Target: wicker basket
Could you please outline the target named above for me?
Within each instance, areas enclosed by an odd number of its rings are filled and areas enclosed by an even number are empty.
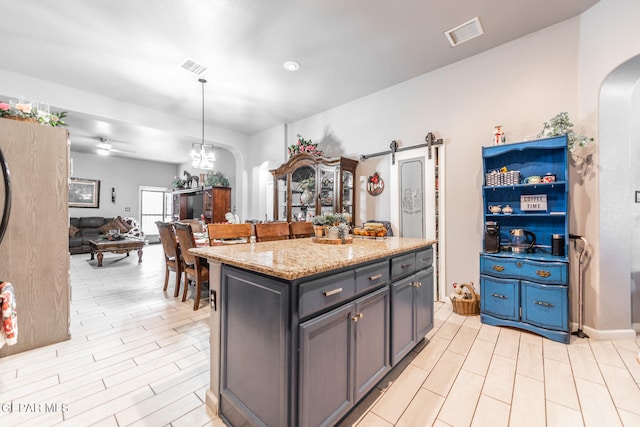
[[[473,287],[473,283],[471,281],[470,284],[463,283],[460,288],[467,288],[471,295],[471,299],[455,299],[451,300],[454,312],[461,315],[476,315],[480,313],[479,306],[480,300],[478,295],[475,291]]]

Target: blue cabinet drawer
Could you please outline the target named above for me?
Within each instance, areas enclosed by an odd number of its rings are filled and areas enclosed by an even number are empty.
[[[355,295],[355,283],[353,270],[318,279],[303,283],[299,286],[299,317],[303,318],[314,313],[335,305],[345,300],[349,299]]]
[[[493,315],[505,319],[518,321],[520,318],[519,312],[520,304],[520,285],[519,280],[511,279],[500,279],[487,276],[481,274],[481,297],[480,301],[482,313]]]
[[[522,281],[522,321],[545,328],[566,331],[568,331],[568,287],[564,286],[550,285],[543,285],[526,281]]]
[[[398,256],[393,258],[391,262],[391,275],[393,280],[412,274],[416,271],[416,258],[415,253],[410,253],[410,254]]]
[[[433,264],[433,248],[429,248],[415,253],[415,257],[416,263],[416,271],[421,271],[419,270],[425,269],[429,267]]]
[[[496,277],[515,278],[534,280],[541,283],[564,284],[568,284],[567,273],[567,263],[561,262],[542,262],[534,261],[522,258],[509,258],[501,257],[481,256],[480,273]]]
[[[385,260],[385,261],[380,262],[356,269],[355,271],[356,289],[356,294],[358,294],[369,289],[389,282],[389,261]]]

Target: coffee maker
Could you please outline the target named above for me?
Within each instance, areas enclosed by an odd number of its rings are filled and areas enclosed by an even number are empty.
[[[499,224],[494,221],[486,221],[484,237],[484,253],[498,253],[500,250],[500,231]]]

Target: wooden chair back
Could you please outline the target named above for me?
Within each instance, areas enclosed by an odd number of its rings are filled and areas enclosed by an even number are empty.
[[[179,221],[180,223],[187,224],[191,225],[192,231],[196,233],[200,233],[204,232],[201,221],[196,219],[183,219]]]
[[[252,224],[246,223],[235,224],[221,223],[211,223],[207,224],[207,228],[210,244],[211,245],[215,245],[214,240],[244,238],[248,244],[252,233]]]
[[[286,222],[273,222],[271,223],[261,223],[255,224],[255,231],[256,241],[260,242],[278,240],[284,240],[289,239],[290,233],[289,228],[289,224]]]
[[[309,222],[289,222],[290,234],[290,238],[294,239],[299,238],[303,238],[315,236],[314,235],[313,225]]]
[[[194,238],[192,229],[190,224],[184,224],[179,222],[174,224],[175,231],[180,249],[181,254],[185,264],[192,266],[196,264],[196,257],[189,253],[189,249],[197,247]]]
[[[174,227],[173,223],[157,221],[156,224],[159,231],[159,236],[163,247],[164,253],[166,258],[170,260],[179,258],[178,245],[175,234]]]

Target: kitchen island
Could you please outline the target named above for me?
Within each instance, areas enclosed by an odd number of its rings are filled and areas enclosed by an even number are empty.
[[[297,426],[332,425],[338,421],[379,382],[386,373],[415,347],[433,326],[433,240],[388,237],[383,240],[354,239],[353,244],[327,245],[313,243],[311,238],[191,249],[192,253],[208,259],[210,264],[211,320],[211,383],[207,395],[207,407],[232,425]]]

